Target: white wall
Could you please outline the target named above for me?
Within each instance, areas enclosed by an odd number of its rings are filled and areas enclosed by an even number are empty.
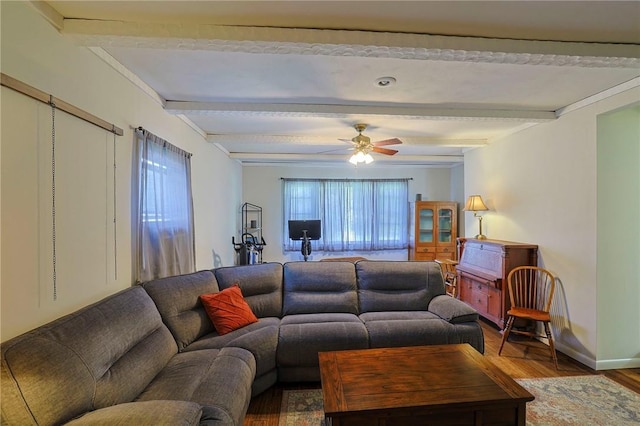
[[[490,238],[539,244],[539,265],[552,271],[559,279],[553,310],[553,329],[559,350],[594,368],[604,353],[598,350],[605,340],[610,350],[606,351],[608,359],[631,357],[623,366],[640,366],[640,339],[636,339],[630,344],[635,348],[629,351],[628,342],[631,335],[618,329],[614,336],[604,339],[598,339],[597,323],[614,321],[625,329],[624,323],[635,321],[636,338],[638,313],[612,308],[610,313],[615,312],[615,318],[597,318],[598,294],[597,266],[599,262],[597,255],[598,195],[596,190],[598,178],[597,137],[597,115],[630,104],[640,99],[640,89],[636,87],[565,114],[554,122],[537,125],[494,142],[488,146],[465,153],[465,194],[481,194],[491,210],[484,215],[484,233]],[[467,212],[465,234],[472,237],[477,231],[477,222]],[[625,270],[623,280],[638,285],[638,275]],[[620,247],[634,248],[636,236],[618,242]],[[637,195],[621,189],[620,196],[633,198]],[[636,159],[634,166],[636,171],[640,164]],[[608,367],[613,368],[620,364],[611,363]]]
[[[2,72],[87,111],[124,129],[124,136],[116,137],[116,195],[114,200],[113,135],[60,111],[56,112],[56,202],[57,300],[53,300],[52,258],[51,177],[51,108],[3,86],[1,93],[1,276],[1,341],[5,340],[131,285],[132,281],[131,224],[131,177],[133,142],[132,127],[141,126],[191,153],[196,242],[197,270],[214,267],[214,251],[219,257],[215,266],[233,264],[234,252],[228,238],[236,227],[235,214],[240,205],[242,174],[240,165],[230,159],[180,119],[165,112],[160,104],[118,73],[89,50],[69,43],[26,2],[0,2],[1,28]],[[114,206],[117,220],[113,225]]]
[[[317,167],[313,168],[297,166],[281,167],[269,167],[243,166],[243,187],[244,201],[263,207],[263,235],[267,244],[263,252],[263,260],[281,262],[293,260],[302,260],[302,254],[298,252],[284,254],[282,248],[283,223],[282,225],[282,178],[388,178],[413,178],[409,183],[409,201],[414,201],[417,193],[422,194],[422,200],[450,200],[453,192],[451,184],[451,168],[391,168],[373,165],[355,168],[351,166],[341,167]],[[407,250],[396,251],[374,252],[325,253],[313,252],[309,260],[317,260],[326,257],[355,256],[359,255],[372,259],[407,260]]]
[[[633,106],[597,116],[597,171],[598,175],[597,198],[597,349],[598,368],[632,366],[632,360],[640,357],[640,169],[640,103]]]

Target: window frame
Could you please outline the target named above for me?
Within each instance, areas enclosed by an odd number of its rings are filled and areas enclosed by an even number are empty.
[[[289,240],[288,233],[288,220],[298,220],[321,219],[322,238],[314,243],[314,250],[321,252],[334,252],[400,250],[406,250],[408,246],[409,223],[408,178],[392,179],[283,179],[283,252],[286,253],[300,250],[300,242]],[[305,205],[301,203],[301,198],[313,201]]]

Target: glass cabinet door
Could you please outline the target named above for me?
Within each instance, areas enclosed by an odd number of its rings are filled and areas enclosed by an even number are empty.
[[[419,214],[418,243],[430,243],[434,241],[434,210],[431,208],[422,208],[419,210]]]
[[[438,242],[452,242],[453,238],[452,234],[453,210],[448,208],[442,208],[438,210]]]
[[[409,237],[409,260],[432,261],[436,259],[444,260],[449,259],[454,261],[457,257],[456,245],[457,233],[457,223],[458,207],[455,201],[417,201],[411,204],[411,217],[413,221]]]

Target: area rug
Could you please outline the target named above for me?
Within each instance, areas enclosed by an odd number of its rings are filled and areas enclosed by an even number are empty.
[[[519,383],[535,396],[535,400],[527,405],[527,426],[534,426],[606,426],[640,426],[640,395],[601,375],[592,376],[578,376],[536,379],[516,379]],[[310,390],[284,390],[283,395],[279,426],[321,426],[323,419],[323,409],[322,394],[320,388]]]
[[[601,375],[535,379],[517,379],[516,381],[537,398],[532,402],[527,404],[527,425],[534,426],[579,425],[636,426],[640,425],[640,395]]]
[[[308,390],[283,390],[282,402],[278,426],[318,426],[323,424],[324,417],[322,392],[321,389],[312,389]]]

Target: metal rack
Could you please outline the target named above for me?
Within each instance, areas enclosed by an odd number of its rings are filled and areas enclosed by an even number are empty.
[[[243,203],[241,210],[241,223],[242,225],[240,238],[240,242],[236,242],[234,237],[232,237],[232,243],[237,254],[237,265],[244,265],[263,263],[262,251],[266,244],[262,234],[262,207],[249,203]]]

